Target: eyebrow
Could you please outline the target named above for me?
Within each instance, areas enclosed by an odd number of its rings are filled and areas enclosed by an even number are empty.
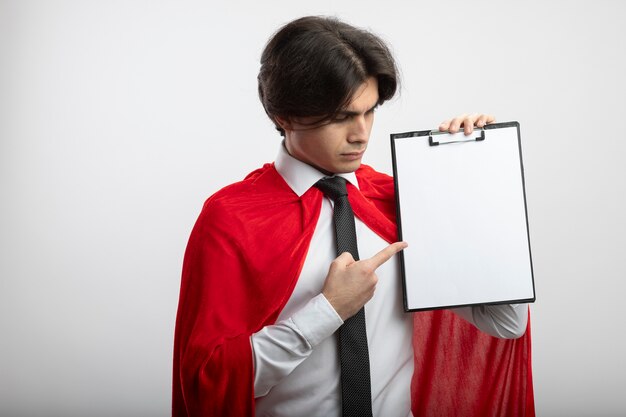
[[[357,116],[361,114],[361,112],[346,110],[342,110],[338,112],[338,115],[349,117],[350,116]],[[379,106],[378,102],[374,104],[374,105],[364,112],[365,114],[373,111]]]

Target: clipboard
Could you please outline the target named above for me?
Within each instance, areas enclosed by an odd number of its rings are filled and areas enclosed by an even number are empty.
[[[410,245],[399,254],[404,292],[404,307],[406,311],[419,311],[484,304],[507,304],[535,302],[535,292],[528,222],[520,130],[518,121],[485,125],[466,137],[463,132],[452,134],[428,130],[391,134],[391,143],[399,238]]]

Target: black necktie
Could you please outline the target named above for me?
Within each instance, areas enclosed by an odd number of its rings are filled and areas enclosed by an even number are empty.
[[[339,354],[341,369],[342,401],[342,417],[355,417],[372,416],[371,391],[369,359],[364,308],[361,308],[355,315],[347,319],[339,330]],[[323,178],[315,184],[325,195],[334,201],[334,219],[336,238],[337,256],[344,252],[349,252],[355,260],[359,260],[356,238],[354,215],[347,196],[346,181],[343,177]]]

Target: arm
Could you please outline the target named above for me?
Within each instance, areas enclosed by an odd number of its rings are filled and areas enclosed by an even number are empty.
[[[254,369],[254,398],[266,395],[272,387],[276,385],[289,374],[312,353],[314,348],[324,340],[329,337],[342,325],[343,321],[322,293],[307,302],[305,306],[291,317],[278,323],[265,327],[251,336],[251,343],[253,351]]]
[[[406,243],[393,243],[368,260],[355,261],[349,253],[344,253],[332,262],[321,293],[312,299],[300,310],[291,317],[273,325],[266,326],[251,336],[252,353],[254,362],[254,396],[258,397],[266,395],[272,387],[276,385],[310,355],[315,347],[334,333],[346,319],[358,312],[373,295],[377,279],[375,272],[377,268],[406,246]]]
[[[479,329],[493,336],[500,338],[520,338],[524,333],[526,328],[528,316],[528,309],[527,304],[512,304],[510,305],[488,305],[458,308],[452,310],[458,315],[474,325]],[[476,114],[464,114],[442,122],[439,127],[439,131],[447,131],[451,133],[457,133],[462,127],[466,136],[472,133],[474,127],[482,128],[487,124],[495,122],[495,118],[491,115],[475,113]]]
[[[514,339],[523,336],[527,326],[528,314],[528,304],[506,304],[504,305],[482,305],[452,309],[452,311],[482,331],[495,337],[506,339]]]
[[[229,265],[226,257],[214,256],[211,247],[219,247],[220,242],[211,238],[199,239],[201,233],[193,233],[185,257],[175,335],[172,412],[173,417],[185,417],[205,415],[222,416],[245,416],[253,414],[252,363],[250,357],[249,335],[246,322],[240,314],[233,314],[231,308],[236,311],[243,311],[245,307],[240,301],[248,297],[242,297],[229,304],[220,299],[213,277],[222,276],[226,270],[230,276],[242,275],[235,266]],[[236,294],[237,288],[226,288],[227,293]]]

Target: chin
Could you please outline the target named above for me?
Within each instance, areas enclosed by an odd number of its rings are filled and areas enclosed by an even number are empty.
[[[344,173],[350,173],[355,171],[360,167],[361,163],[360,161],[351,164],[347,164],[336,167],[335,173],[337,174]]]

